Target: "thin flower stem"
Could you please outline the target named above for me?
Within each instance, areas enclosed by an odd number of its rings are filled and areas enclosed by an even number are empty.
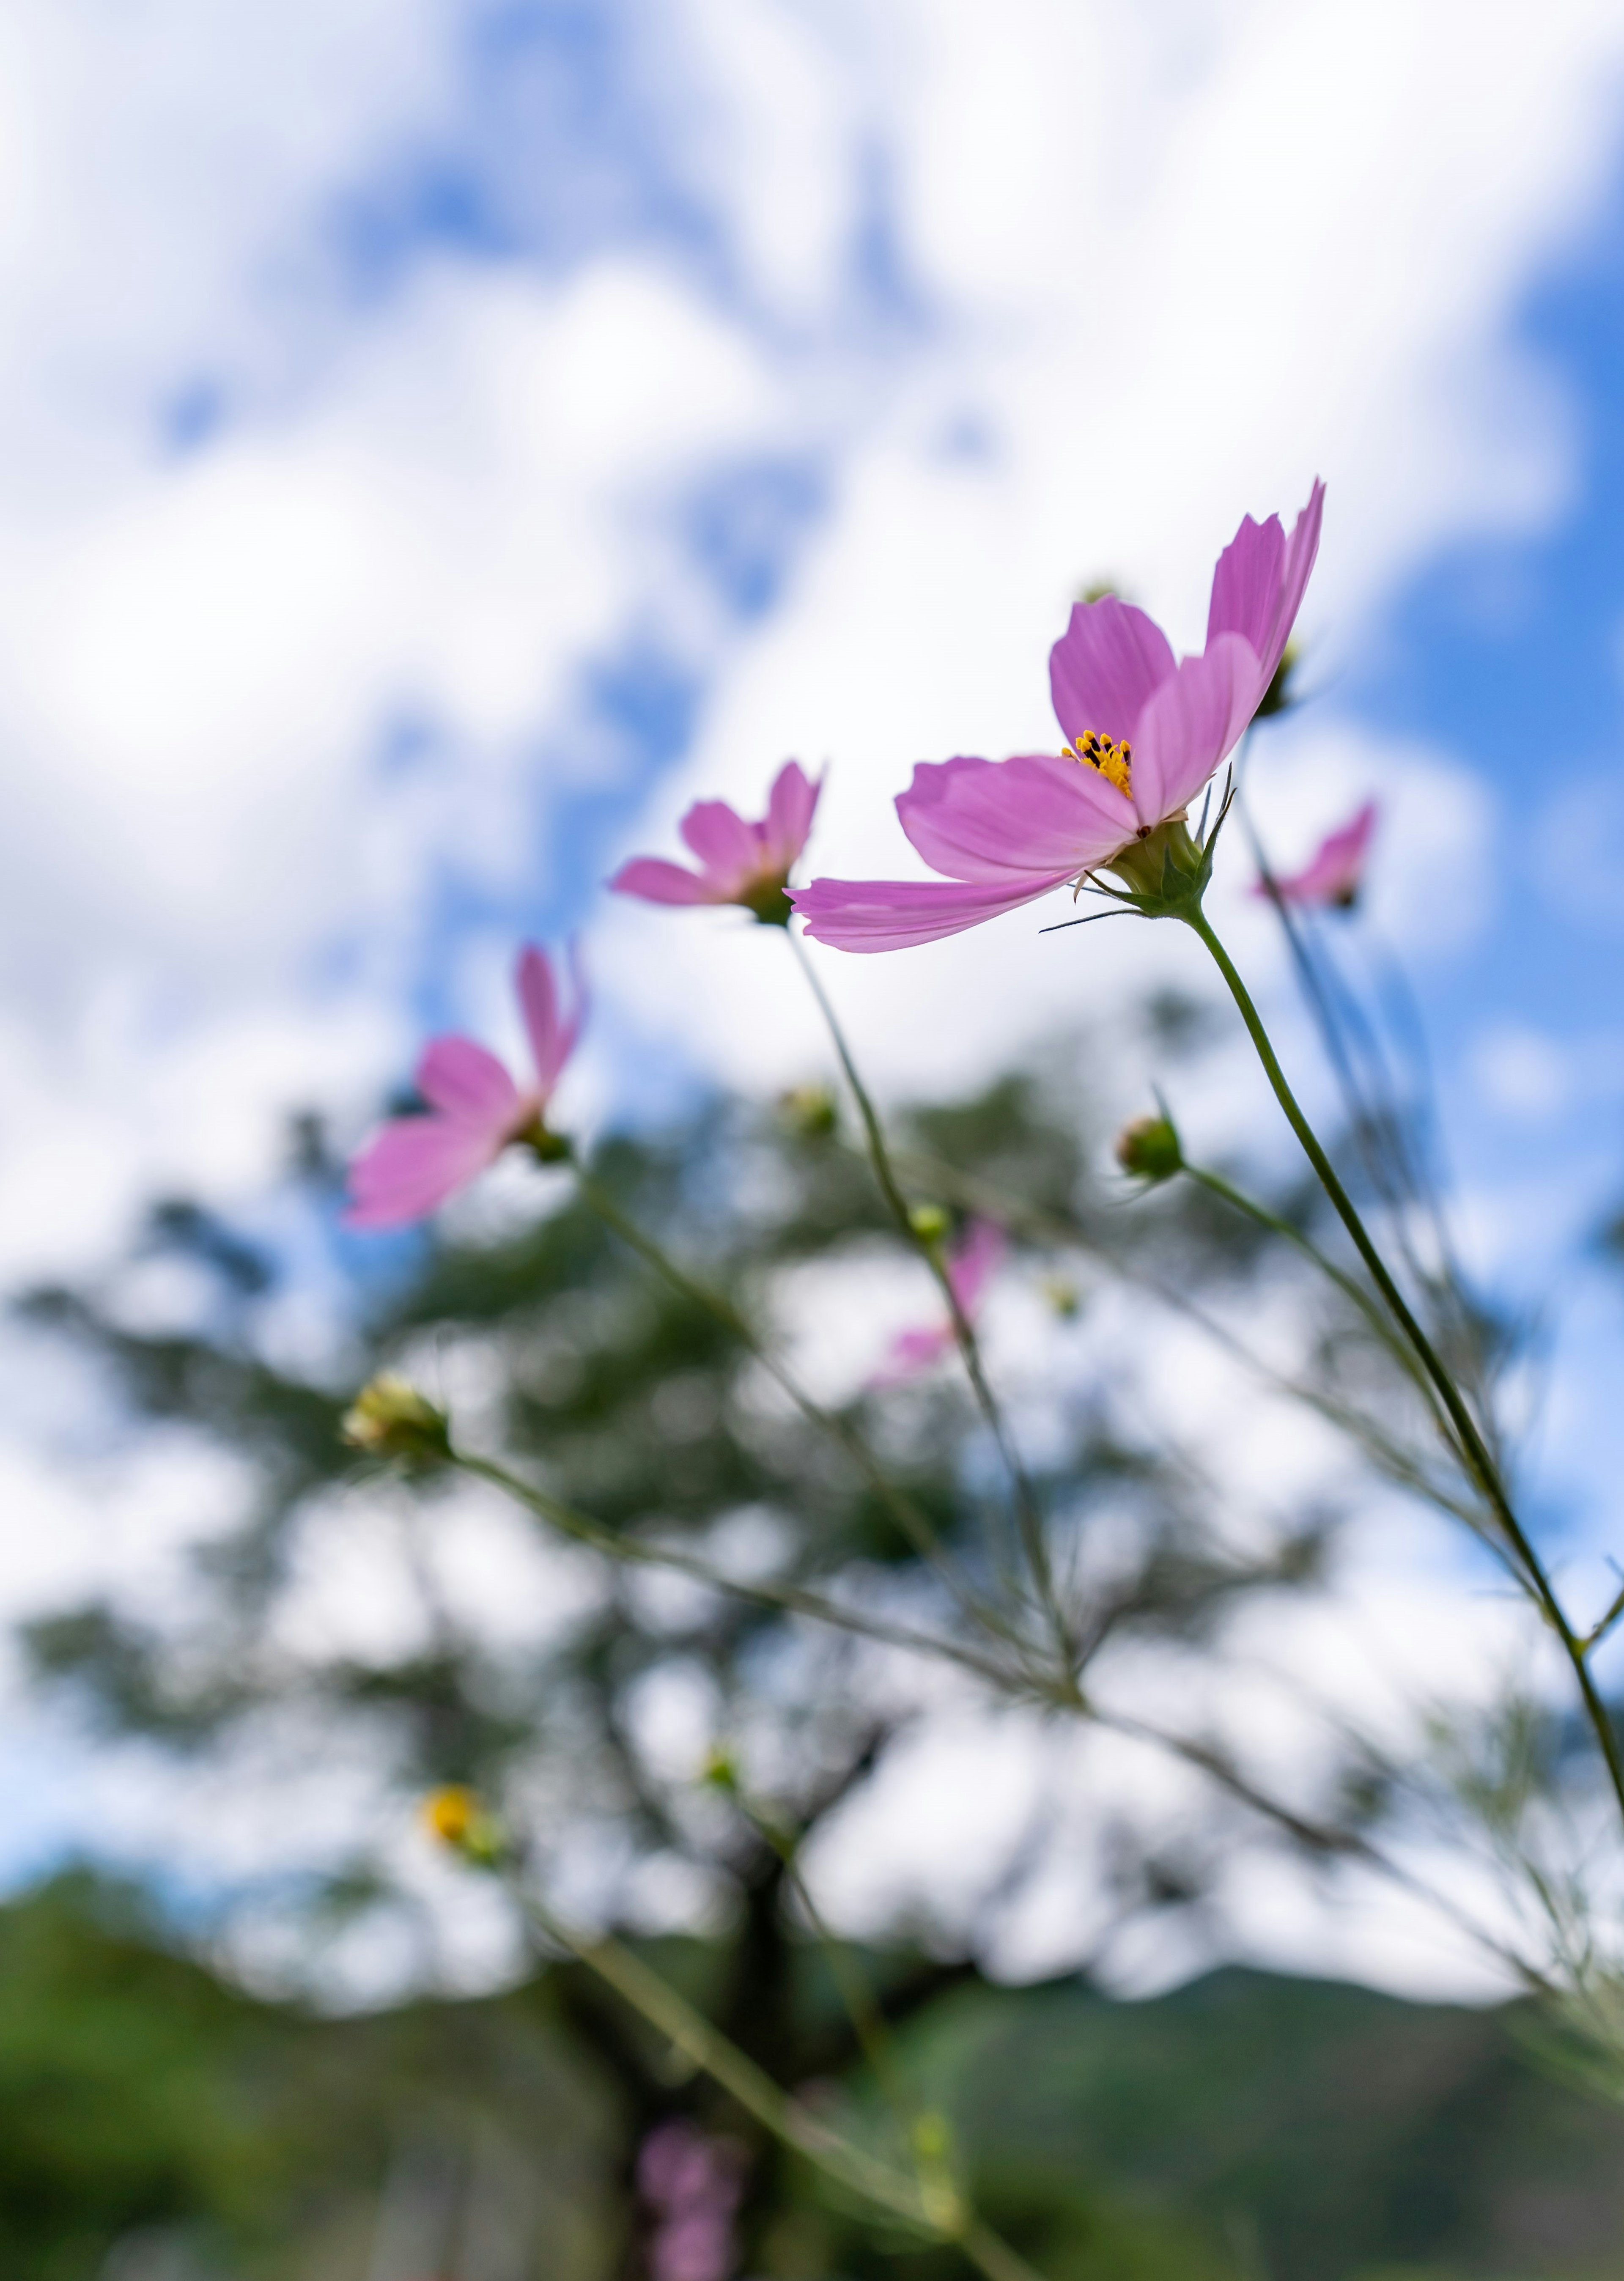
[[[923,1510],[891,1481],[861,1434],[846,1420],[808,1396],[792,1373],[777,1359],[738,1308],[725,1296],[688,1273],[621,1208],[610,1193],[578,1163],[572,1167],[582,1200],[672,1288],[715,1315],[742,1343],[806,1419],[834,1438],[852,1458],[871,1489],[881,1498],[918,1555],[928,1564],[964,1615],[1022,1652],[1020,1641],[1001,1615],[963,1581]]]
[[[1559,1640],[1573,1671],[1620,1813],[1624,1816],[1624,1753],[1588,1663],[1585,1643],[1572,1628],[1537,1553],[1515,1514],[1493,1458],[1469,1407],[1406,1303],[1289,1086],[1247,986],[1199,908],[1185,920],[1204,943],[1227,985],[1277,1099],[1316,1175],[1351,1238],[1383,1299],[1435,1388],[1458,1439],[1467,1467],[1489,1504],[1521,1571],[1523,1581]]]
[[[1041,2277],[954,2193],[938,2208],[916,2180],[894,2170],[832,2130],[784,2090],[638,1956],[612,1937],[591,1939],[575,1931],[528,1891],[516,1891],[526,1914],[552,1943],[574,1955],[616,1992],[693,2066],[707,2074],[773,2137],[866,2200],[938,2240],[955,2245],[986,2281],[1041,2281]]]
[[[1302,1231],[1249,1196],[1217,1172],[1186,1163],[1182,1168],[1187,1176],[1261,1227],[1289,1243],[1353,1303],[1380,1342],[1417,1387],[1451,1452],[1465,1466],[1465,1458],[1447,1414],[1442,1410],[1435,1388],[1411,1349],[1363,1288],[1332,1261]]]
[[[568,1537],[625,1565],[665,1568],[715,1589],[785,1612],[802,1616],[899,1649],[953,1662],[1006,1691],[1040,1691],[1030,1674],[1016,1674],[963,1643],[854,1610],[803,1588],[732,1578],[694,1554],[617,1534],[492,1460],[452,1449],[451,1462],[463,1472],[502,1489]]]
[[[924,1260],[946,1300],[955,1340],[978,1404],[1009,1474],[1014,1493],[1020,1535],[1032,1576],[1068,1669],[1075,1658],[1072,1641],[1056,1597],[1043,1521],[1036,1494],[1000,1405],[986,1378],[977,1336],[961,1303],[937,1244],[920,1235],[897,1179],[878,1111],[858,1071],[839,1019],[800,938],[787,928],[785,933],[825,1024],[863,1125],[870,1164],[883,1196],[901,1232]]]

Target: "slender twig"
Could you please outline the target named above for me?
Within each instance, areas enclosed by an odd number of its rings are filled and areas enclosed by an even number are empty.
[[[1621,1815],[1624,1812],[1624,1752],[1587,1661],[1586,1645],[1571,1626],[1535,1550],[1514,1512],[1496,1465],[1471,1410],[1408,1305],[1290,1088],[1246,985],[1200,909],[1185,918],[1208,949],[1227,985],[1286,1118],[1388,1308],[1435,1386],[1458,1437],[1469,1470],[1489,1503],[1529,1590],[1558,1637],[1569,1661]]]
[[[955,1339],[973,1394],[1009,1477],[1016,1502],[1018,1528],[1035,1588],[1052,1626],[1061,1654],[1070,1668],[1072,1649],[1069,1628],[1056,1595],[1046,1533],[1037,1496],[1000,1405],[986,1378],[977,1336],[957,1294],[939,1244],[921,1235],[898,1181],[878,1111],[859,1071],[839,1019],[800,938],[787,928],[785,933],[823,1017],[861,1117],[875,1179],[901,1232],[925,1261],[945,1299]]]
[[[680,1548],[618,1534],[492,1460],[453,1449],[451,1461],[467,1474],[484,1480],[515,1498],[564,1535],[610,1558],[627,1564],[667,1569],[721,1592],[830,1625],[893,1647],[953,1662],[1007,1691],[1043,1693],[1040,1684],[1029,1674],[1015,1673],[967,1644],[854,1609],[799,1586],[733,1577]]]
[[[773,1353],[733,1302],[687,1272],[623,1210],[601,1182],[577,1163],[573,1168],[581,1198],[653,1270],[681,1295],[708,1310],[736,1336],[806,1419],[838,1441],[964,1615],[1025,1653],[1023,1643],[1001,1614],[962,1580],[923,1509],[892,1481],[861,1434],[849,1421],[815,1401]]]
[[[835,2131],[782,2088],[637,1955],[611,1937],[592,1938],[576,1932],[528,1890],[517,1889],[520,1906],[549,1942],[576,1957],[606,1983],[695,2067],[707,2074],[772,2136],[866,2200],[932,2238],[954,2245],[986,2281],[1042,2281],[1033,2268],[986,2224],[956,2192],[928,2193],[922,2182],[891,2169]]]

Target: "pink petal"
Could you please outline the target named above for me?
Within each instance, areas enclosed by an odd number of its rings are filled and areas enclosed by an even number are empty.
[[[1367,801],[1349,823],[1326,837],[1308,864],[1297,873],[1274,880],[1275,892],[1285,901],[1305,906],[1351,901],[1357,893],[1379,812],[1376,801]],[[1261,880],[1252,892],[1262,896],[1269,892]]]
[[[1002,1261],[1007,1248],[1003,1232],[995,1223],[984,1219],[975,1219],[947,1265],[948,1280],[965,1318],[974,1320],[988,1282]]]
[[[397,1119],[386,1125],[352,1162],[350,1170],[350,1204],[344,1224],[359,1230],[406,1225],[425,1217],[484,1171],[501,1151],[502,1140],[497,1133],[447,1117],[431,1115]]]
[[[1317,555],[1323,508],[1324,483],[1317,480],[1288,543],[1277,515],[1260,525],[1247,516],[1216,567],[1210,606],[1207,644],[1226,631],[1241,634],[1257,656],[1260,678],[1258,702],[1272,682],[1290,635]]]
[[[420,1058],[415,1075],[416,1088],[431,1105],[453,1121],[498,1134],[511,1125],[521,1107],[519,1093],[509,1073],[497,1057],[472,1040],[460,1036],[443,1036],[431,1040]]]
[[[772,786],[765,825],[763,856],[773,870],[786,873],[800,854],[809,832],[821,790],[821,782],[810,781],[796,762],[791,762],[780,771]]]
[[[811,938],[852,953],[874,953],[915,946],[949,936],[994,917],[1066,883],[1074,874],[1070,867],[1065,871],[1034,877],[1009,876],[1000,887],[963,883],[816,880],[806,888],[790,890],[790,899]]]
[[[1143,612],[1110,596],[1099,601],[1075,605],[1066,633],[1054,645],[1050,653],[1050,680],[1055,713],[1069,742],[1092,731],[1116,742],[1133,736],[1134,724],[1148,699],[1174,669],[1174,656],[1164,633]]]
[[[953,1343],[955,1336],[950,1325],[929,1327],[918,1326],[897,1334],[883,1361],[867,1382],[870,1390],[878,1391],[911,1380],[933,1366]]]
[[[664,905],[692,905],[723,901],[705,880],[692,871],[662,859],[643,857],[628,861],[608,883],[609,890]]]
[[[1023,878],[1070,876],[1102,861],[1134,835],[1137,821],[1133,805],[1096,771],[1079,761],[1040,754],[994,762],[968,757],[916,765],[910,787],[895,802],[903,830],[926,862],[947,877],[971,882],[1008,883],[1013,872]]]
[[[726,802],[715,800],[696,803],[688,810],[679,827],[682,838],[700,861],[724,901],[731,889],[754,875],[760,866],[761,844],[751,826]]]
[[[541,1097],[544,1103],[551,1094],[575,1047],[585,1010],[585,996],[577,961],[572,949],[574,1009],[568,1020],[563,1017],[551,964],[544,952],[532,945],[522,949],[516,970],[515,986],[530,1044]]]
[[[1186,659],[1150,700],[1133,731],[1132,772],[1133,804],[1144,823],[1150,828],[1182,809],[1207,781],[1244,731],[1261,695],[1257,655],[1241,635],[1225,632],[1210,644],[1204,653]]]

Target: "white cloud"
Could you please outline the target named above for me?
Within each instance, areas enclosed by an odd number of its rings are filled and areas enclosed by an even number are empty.
[[[336,290],[321,218],[422,137],[466,132],[456,59],[472,13],[437,0],[232,13],[174,0],[127,16],[30,0],[0,25],[0,734],[9,755],[0,1071],[0,1264],[15,1272],[96,1252],[155,1179],[248,1197],[268,1174],[277,1105],[326,1094],[356,1113],[411,1055],[409,991],[426,948],[491,1002],[491,921],[438,939],[433,892],[449,873],[506,907],[561,856],[545,829],[564,795],[626,763],[581,702],[582,666],[640,635],[666,647],[705,690],[696,746],[625,824],[626,846],[662,844],[686,798],[723,792],[754,806],[786,753],[832,766],[816,848],[819,869],[887,871],[906,859],[888,805],[913,760],[1048,743],[1043,651],[1080,584],[1109,572],[1195,642],[1211,560],[1243,510],[1295,509],[1316,471],[1331,482],[1326,544],[1303,625],[1326,684],[1398,578],[1448,539],[1549,521],[1574,480],[1564,404],[1507,334],[1518,294],[1594,203],[1618,147],[1624,27],[1609,4],[1248,0],[1147,11],[1123,0],[915,0],[894,11],[670,0],[638,93],[671,179],[711,212],[705,246],[628,229],[569,264],[422,254],[371,302]],[[1063,1017],[1114,1008],[1145,974],[1195,984],[1197,947],[1174,930],[1116,924],[1037,941],[1059,907],[896,959],[819,961],[864,1053],[892,1086],[962,1084]],[[1375,788],[1392,819],[1376,893],[1401,937],[1441,956],[1459,951],[1492,910],[1489,804],[1448,754],[1387,746],[1311,718],[1272,733],[1257,779],[1287,854]],[[605,908],[593,963],[630,1067],[640,1033],[742,1083],[779,1083],[827,1057],[782,943],[739,922]],[[736,627],[681,553],[675,503],[718,457],[771,447],[828,463],[830,509],[775,611]],[[185,457],[159,448],[159,410],[184,384],[220,377],[231,398],[219,435]],[[1267,985],[1276,957],[1232,841],[1216,904]],[[1273,1113],[1228,1063],[1191,1111],[1220,1144]],[[401,721],[424,730],[427,756],[384,778],[378,751]],[[1487,1060],[1489,1083],[1529,1094],[1527,1040]]]

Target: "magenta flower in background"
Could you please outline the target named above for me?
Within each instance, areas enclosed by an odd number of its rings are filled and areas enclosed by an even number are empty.
[[[785,893],[788,873],[800,856],[810,830],[822,785],[810,781],[798,763],[791,761],[779,773],[770,791],[767,816],[758,823],[746,822],[726,801],[696,802],[681,821],[680,834],[701,866],[697,872],[659,858],[639,857],[628,862],[608,884],[612,891],[668,905],[737,904],[751,910],[764,923],[787,924],[791,908]]]
[[[1271,886],[1260,878],[1251,893],[1303,908],[1351,908],[1359,897],[1368,851],[1379,815],[1377,802],[1366,801],[1349,823],[1327,836],[1304,869],[1287,877],[1275,877]]]
[[[1007,1245],[1001,1230],[991,1221],[978,1219],[972,1222],[946,1263],[947,1279],[963,1317],[973,1326],[979,1312],[986,1288],[1003,1257]],[[935,1325],[912,1326],[897,1334],[883,1363],[869,1382],[871,1390],[880,1390],[909,1381],[928,1371],[955,1343],[955,1327],[949,1316]]]
[[[527,945],[516,963],[515,986],[535,1065],[535,1082],[522,1090],[499,1059],[470,1039],[451,1034],[430,1040],[419,1061],[414,1081],[430,1112],[391,1120],[357,1154],[350,1167],[350,1202],[344,1223],[352,1228],[376,1229],[405,1225],[427,1216],[489,1167],[512,1141],[528,1140],[544,1156],[562,1155],[564,1147],[545,1126],[545,1110],[576,1043],[585,1006],[578,973],[574,978],[574,1009],[566,1019],[552,967],[544,951]]]
[[[676,2121],[658,2126],[643,2142],[637,2164],[637,2190],[655,2219],[648,2244],[648,2268],[653,2281],[729,2281],[738,2261],[733,2223],[744,2185],[744,2151],[734,2140],[711,2138],[690,2123]]]
[[[1324,488],[1318,482],[1288,539],[1277,516],[1260,525],[1247,517],[1214,571],[1205,651],[1177,663],[1164,633],[1143,612],[1112,597],[1077,606],[1049,660],[1052,700],[1069,747],[1063,754],[1025,754],[998,762],[968,757],[920,766],[895,805],[907,838],[945,883],[818,880],[790,895],[813,938],[849,951],[878,953],[952,935],[1125,858],[1164,825],[1181,825],[1187,808],[1242,735],[1268,690],[1291,631],[1318,551]]]

